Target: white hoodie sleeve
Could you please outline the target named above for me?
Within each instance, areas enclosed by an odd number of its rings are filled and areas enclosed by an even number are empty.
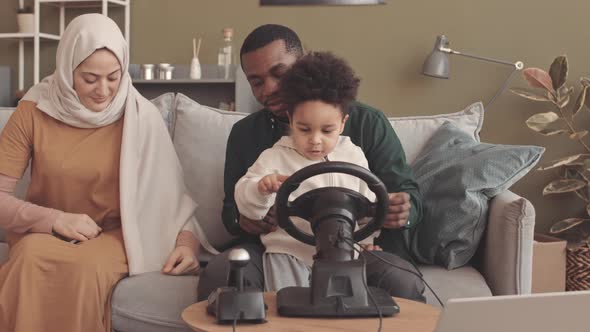
[[[248,170],[246,174],[236,183],[235,190],[235,199],[239,212],[246,217],[253,220],[262,220],[266,215],[274,203],[276,194],[266,195],[262,195],[258,190],[258,182],[265,176],[275,172],[273,166],[276,159],[274,156],[277,152],[272,148],[264,151],[255,162]]]

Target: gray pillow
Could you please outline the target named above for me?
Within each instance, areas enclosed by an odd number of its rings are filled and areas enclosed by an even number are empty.
[[[474,254],[487,224],[488,200],[506,190],[526,174],[539,160],[544,151],[542,147],[532,146],[500,145],[475,142],[474,138],[451,123],[446,123],[432,136],[412,166],[423,196],[424,213],[422,222],[411,231],[410,246],[413,255],[422,263],[440,265],[453,269],[467,264]]]
[[[174,131],[173,131],[175,119],[175,114],[174,110],[176,106],[175,103],[175,97],[174,93],[170,92],[161,95],[155,98],[150,100],[159,110],[164,121],[171,136],[173,136]]]

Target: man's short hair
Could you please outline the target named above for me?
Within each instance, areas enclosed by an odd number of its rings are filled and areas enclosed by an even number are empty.
[[[348,107],[351,102],[355,100],[360,82],[360,80],[355,74],[353,70],[344,59],[337,57],[329,52],[313,52],[305,55],[298,59],[286,73],[281,78],[279,85],[279,94],[289,113],[292,117],[295,107],[299,104],[308,101],[319,101],[339,107],[344,116],[348,113]]]
[[[240,50],[240,60],[244,54],[254,51],[278,40],[283,40],[285,44],[286,50],[288,53],[296,55],[298,57],[303,54],[303,50],[301,42],[299,38],[295,32],[289,28],[281,25],[271,24],[267,24],[258,27],[249,34],[245,39]]]

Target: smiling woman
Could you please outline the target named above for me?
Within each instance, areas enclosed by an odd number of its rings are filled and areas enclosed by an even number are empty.
[[[8,261],[0,267],[0,330],[20,332],[31,331],[111,331],[110,308],[110,294],[116,283],[125,276],[155,271],[173,275],[196,273],[199,267],[196,258],[202,233],[193,215],[196,205],[189,196],[185,187],[180,163],[158,109],[134,89],[128,72],[129,52],[127,43],[115,22],[101,14],[85,14],[73,19],[63,33],[57,49],[55,72],[28,91],[0,134],[0,228],[7,230],[7,242],[10,248]],[[30,163],[31,178],[26,201],[13,197],[14,187]]]
[[[121,81],[121,66],[115,55],[109,50],[105,48],[96,51],[82,62],[74,71],[74,88],[82,105],[94,112],[101,112],[109,105],[119,89],[119,85]]]

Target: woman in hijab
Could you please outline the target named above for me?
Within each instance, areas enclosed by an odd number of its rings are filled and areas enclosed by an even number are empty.
[[[128,46],[115,22],[103,15],[89,14],[74,18],[63,33],[57,51],[55,72],[27,93],[0,135],[0,227],[7,230],[7,241],[10,247],[9,260],[0,267],[0,331],[110,331],[110,295],[115,284],[123,277],[153,271],[176,275],[195,273],[198,268],[197,253],[200,243],[210,250],[193,215],[196,205],[188,195],[183,180],[182,169],[158,109],[136,91],[128,74],[129,56]],[[30,162],[31,181],[25,202],[13,197],[14,188]]]

